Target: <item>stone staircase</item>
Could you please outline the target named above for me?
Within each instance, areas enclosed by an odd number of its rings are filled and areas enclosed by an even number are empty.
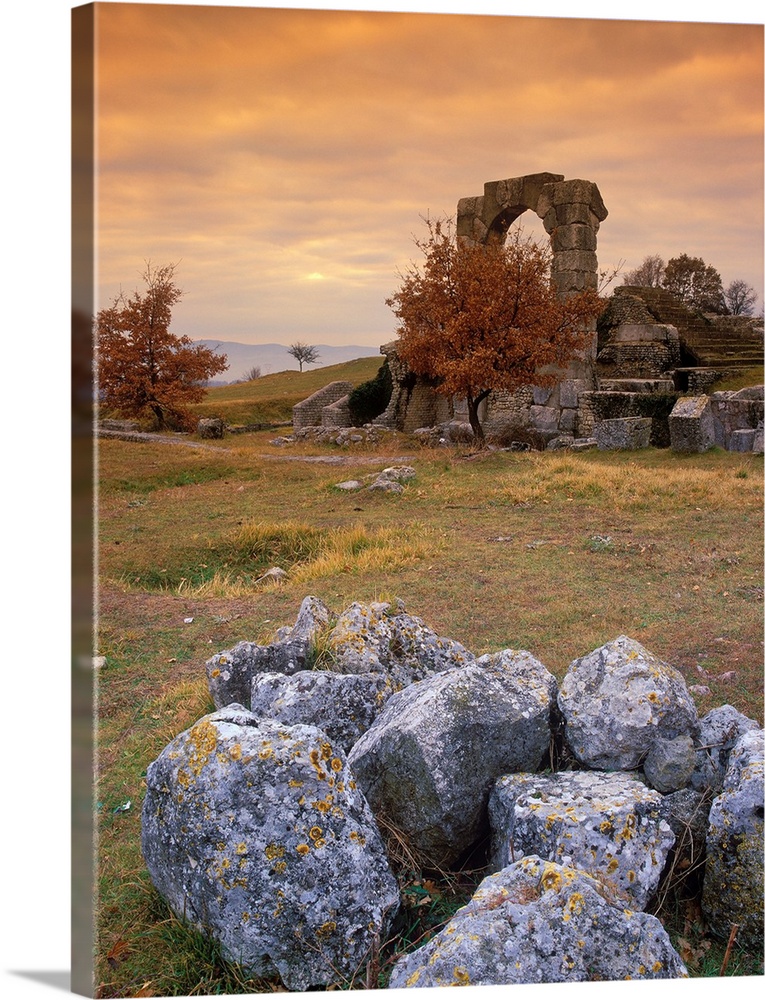
[[[658,323],[672,325],[677,328],[684,352],[697,366],[722,370],[754,367],[763,364],[763,324],[750,317],[720,316],[711,319],[687,309],[683,303],[663,289],[654,287],[622,286],[625,292],[639,297]]]

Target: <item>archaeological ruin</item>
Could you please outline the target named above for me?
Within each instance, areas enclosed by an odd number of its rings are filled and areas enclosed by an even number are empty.
[[[692,312],[664,289],[623,286],[616,288],[597,324],[593,322],[588,344],[549,389],[531,385],[514,392],[493,390],[481,406],[480,416],[487,440],[503,445],[540,448],[571,447],[629,448],[671,446],[677,450],[704,450],[714,445],[732,450],[762,451],[763,397],[762,386],[737,393],[710,391],[716,382],[737,370],[763,364],[762,318],[702,315]],[[596,183],[580,179],[566,180],[562,174],[540,173],[484,183],[484,194],[458,200],[456,235],[484,244],[505,239],[511,226],[527,210],[538,215],[551,239],[551,279],[559,297],[598,286],[597,232],[608,213]],[[435,383],[414,373],[397,353],[397,340],[381,346],[394,384],[387,408],[374,419],[374,424],[410,433],[433,428],[432,438],[444,442],[470,439],[466,401],[438,394]],[[311,427],[335,428],[352,426],[348,383],[333,383],[294,407],[293,422],[296,433]],[[693,431],[689,433],[687,396],[706,399]]]

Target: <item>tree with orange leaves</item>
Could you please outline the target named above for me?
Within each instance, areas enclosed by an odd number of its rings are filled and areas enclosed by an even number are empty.
[[[175,264],[156,266],[147,261],[142,277],[146,286],[146,293],[134,292],[128,297],[121,292],[108,308],[99,311],[96,320],[97,361],[99,398],[104,409],[135,417],[153,417],[155,425],[160,429],[170,426],[191,429],[195,421],[186,406],[203,400],[206,381],[214,374],[224,371],[228,366],[227,358],[201,345],[194,346],[190,338],[173,334],[169,330],[173,307],[184,294],[175,282]]]
[[[421,266],[411,263],[397,292],[385,301],[400,321],[398,353],[415,373],[433,379],[440,394],[466,397],[470,423],[477,442],[483,444],[484,434],[478,415],[479,404],[494,390],[516,390],[526,385],[548,386],[556,382],[556,374],[544,368],[565,366],[585,344],[587,327],[603,306],[594,288],[559,299],[550,281],[551,251],[517,230],[505,243],[495,242],[484,245],[455,236],[450,220],[426,221],[428,236],[414,241],[426,258]]]

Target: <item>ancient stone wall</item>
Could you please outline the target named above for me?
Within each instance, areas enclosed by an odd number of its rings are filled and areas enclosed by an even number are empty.
[[[324,408],[335,402],[351,392],[353,388],[352,383],[347,381],[336,381],[327,385],[293,407],[293,427],[297,429],[308,426],[322,426],[322,415]]]

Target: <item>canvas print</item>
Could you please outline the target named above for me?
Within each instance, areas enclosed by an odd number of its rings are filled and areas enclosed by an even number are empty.
[[[101,998],[735,978],[734,989],[763,977],[763,24],[100,2],[73,9],[75,453],[75,645],[86,657],[74,680],[74,991]]]

